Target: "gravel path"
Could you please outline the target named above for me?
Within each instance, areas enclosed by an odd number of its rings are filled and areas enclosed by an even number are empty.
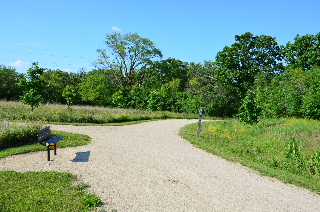
[[[78,176],[81,181],[90,185],[90,191],[99,195],[106,204],[100,210],[107,211],[114,209],[118,211],[239,211],[305,211],[320,211],[320,196],[301,188],[281,183],[277,180],[261,176],[253,171],[238,164],[232,163],[196,148],[177,135],[180,128],[187,124],[198,122],[195,120],[164,120],[162,121],[148,122],[135,125],[121,126],[79,126],[53,125],[51,129],[86,134],[92,138],[92,142],[88,146],[58,149],[58,156],[52,156],[52,161],[47,163],[45,151],[7,157],[0,160],[0,170],[33,171],[46,171],[51,170],[69,172]]]

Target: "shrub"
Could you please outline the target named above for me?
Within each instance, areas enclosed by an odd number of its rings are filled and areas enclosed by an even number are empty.
[[[37,140],[37,130],[41,128],[42,127],[38,124],[27,124],[23,125],[13,124],[2,122],[0,125],[0,149],[24,145],[32,142],[36,142]]]

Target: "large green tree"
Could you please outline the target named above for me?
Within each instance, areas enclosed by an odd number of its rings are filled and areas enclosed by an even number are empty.
[[[134,80],[137,72],[141,67],[154,58],[161,58],[162,54],[160,50],[156,47],[152,41],[147,38],[143,38],[136,34],[129,33],[127,34],[114,33],[112,34],[107,34],[105,43],[108,47],[105,49],[98,49],[99,57],[95,64],[98,69],[103,69],[108,70],[112,73],[114,80],[115,85],[121,87],[126,90],[130,90],[133,84],[135,84]]]
[[[111,80],[113,76],[110,76],[110,72],[109,72],[105,70],[93,70],[89,72],[88,72],[86,76],[80,85],[80,93],[82,97],[82,100],[88,103],[95,105],[106,106],[110,106],[112,102],[112,95],[118,90],[112,84]]]
[[[305,70],[309,70],[313,67],[320,66],[320,33],[315,34],[317,35],[311,35],[309,34],[302,36],[297,35],[294,39],[294,43],[288,42],[287,44],[283,49],[282,54],[283,52],[284,58],[284,59],[288,65],[289,66],[293,68],[301,68]]]
[[[180,89],[183,90],[186,86],[188,79],[188,63],[173,58],[169,58],[164,60],[151,62],[139,72],[139,84],[141,84],[147,87],[157,89],[161,88],[162,84],[168,83],[176,79],[180,79]]]
[[[15,69],[11,67],[7,67],[3,65],[0,65],[0,99],[4,99],[9,100],[19,99],[19,97],[22,93],[22,91],[19,87],[18,84],[21,78],[22,78],[22,74],[17,73]]]
[[[264,35],[256,36],[249,32],[242,35],[236,35],[235,38],[236,42],[230,46],[225,46],[223,50],[219,52],[216,57],[216,65],[219,67],[218,78],[222,83],[234,86],[240,89],[241,96],[245,94],[247,90],[253,88],[256,79],[258,74],[264,73],[270,76],[270,80],[274,74],[283,71],[283,66],[281,62],[282,58],[279,47],[274,37]]]

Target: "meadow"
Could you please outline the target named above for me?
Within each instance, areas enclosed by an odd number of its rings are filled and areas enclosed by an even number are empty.
[[[220,156],[228,160],[239,163],[258,171],[264,175],[275,177],[286,183],[290,183],[307,188],[315,192],[320,194],[320,122],[315,120],[300,119],[292,118],[281,119],[265,119],[256,124],[252,125],[242,123],[234,119],[230,119],[218,121],[211,121],[202,123],[201,137],[197,137],[194,132],[197,124],[190,125],[183,128],[180,133],[182,137],[188,140],[195,146],[215,155]]]
[[[103,125],[111,123],[113,126],[116,123],[131,122],[135,123],[141,121],[171,118],[197,118],[197,114],[186,114],[163,111],[151,112],[153,111],[146,111],[131,109],[113,108],[109,108],[94,106],[73,106],[69,109],[67,105],[55,104],[48,104],[39,106],[32,111],[30,106],[23,104],[20,102],[0,101],[0,120],[30,122],[70,123],[77,124],[103,124]]]

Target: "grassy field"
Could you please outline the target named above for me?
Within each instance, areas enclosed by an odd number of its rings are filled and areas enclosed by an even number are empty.
[[[229,120],[203,122],[201,135],[198,139],[195,132],[197,125],[195,124],[184,127],[180,132],[183,137],[188,140],[195,146],[208,152],[222,157],[234,162],[238,162],[246,166],[256,170],[265,175],[277,178],[284,182],[293,184],[310,189],[315,192],[320,194],[320,122],[315,120],[295,119],[273,119],[263,120],[255,125],[248,125],[231,119]]]
[[[164,111],[160,112],[145,111],[129,109],[111,108],[84,106],[74,106],[70,109],[65,105],[49,104],[40,106],[32,111],[30,106],[22,104],[21,102],[12,102],[0,101],[0,120],[38,122],[63,123],[70,123],[79,124],[83,123],[88,124],[102,124],[104,125],[110,123],[136,122],[140,121],[160,119],[173,118],[197,118],[197,114],[184,114],[168,112]]]

